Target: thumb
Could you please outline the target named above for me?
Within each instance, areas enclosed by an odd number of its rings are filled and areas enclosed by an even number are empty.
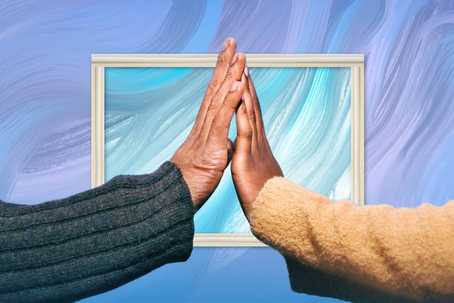
[[[244,100],[239,107],[236,113],[237,137],[235,141],[235,153],[245,153],[249,154],[251,151],[253,131],[249,120],[245,103],[244,104]]]

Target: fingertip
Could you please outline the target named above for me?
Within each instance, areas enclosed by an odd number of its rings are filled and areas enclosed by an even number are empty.
[[[244,73],[244,70],[246,66],[246,56],[242,53],[238,53],[238,56],[237,63],[239,66],[239,71],[241,75]]]
[[[224,48],[226,49],[231,47],[235,47],[236,46],[236,42],[234,38],[233,37],[229,37],[225,39],[224,44]]]
[[[218,60],[221,59],[222,66],[223,65],[225,64],[228,68],[231,65],[235,55],[236,55],[236,44],[233,39],[234,38],[227,38],[224,43],[224,49],[220,52],[218,56]]]
[[[240,52],[241,53],[237,53],[238,60],[241,62],[245,62],[246,60],[246,58],[245,54]]]
[[[224,42],[224,49],[228,48],[230,44],[230,37],[229,37],[225,39]]]
[[[235,56],[235,60],[232,60],[231,66],[231,74],[233,79],[239,81],[241,80],[242,75],[244,72],[245,62],[245,58],[244,54],[238,53],[236,53]]]

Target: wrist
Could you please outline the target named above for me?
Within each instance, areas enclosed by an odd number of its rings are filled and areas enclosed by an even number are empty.
[[[195,210],[198,210],[200,202],[198,202],[198,199],[196,193],[195,187],[192,181],[191,175],[186,168],[182,164],[177,161],[176,162],[173,158],[169,161],[174,164],[174,165],[179,171],[181,175],[182,182],[186,187],[191,197],[191,200]]]

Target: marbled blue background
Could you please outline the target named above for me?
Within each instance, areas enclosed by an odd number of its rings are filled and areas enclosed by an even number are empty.
[[[274,154],[287,178],[298,184],[336,200],[351,199],[352,182],[351,167],[351,68],[288,68],[250,68],[250,75],[253,79],[260,101],[267,136]],[[172,156],[190,132],[212,73],[212,68],[117,68],[105,68],[105,85],[97,89],[105,90],[105,165],[106,181],[120,174],[144,174],[155,170]],[[215,192],[195,216],[195,231],[202,233],[249,233],[250,229],[239,203],[233,183],[229,166]],[[233,119],[230,137],[235,141],[236,125]]]
[[[32,203],[68,195],[90,187],[90,53],[197,52],[216,52],[226,36],[237,37],[241,51],[263,53],[364,53],[366,57],[366,199],[369,204],[385,202],[398,206],[414,207],[425,201],[442,204],[454,195],[454,0],[394,0],[244,1],[38,1],[2,0],[0,4],[0,159],[0,198],[9,201]],[[331,302],[331,300],[294,294],[289,291],[285,264],[279,254],[269,249],[196,249],[189,262],[166,266],[149,275],[111,292],[89,299],[84,302],[234,302]]]

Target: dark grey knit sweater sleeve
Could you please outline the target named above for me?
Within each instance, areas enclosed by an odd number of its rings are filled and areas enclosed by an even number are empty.
[[[194,230],[193,221],[194,211],[189,191],[179,170],[170,162],[165,162],[155,173],[138,176],[117,176],[104,185],[68,198],[31,206],[26,206],[0,202],[0,302],[63,302],[72,301],[112,289],[143,275],[164,264],[186,260],[191,255]]]

